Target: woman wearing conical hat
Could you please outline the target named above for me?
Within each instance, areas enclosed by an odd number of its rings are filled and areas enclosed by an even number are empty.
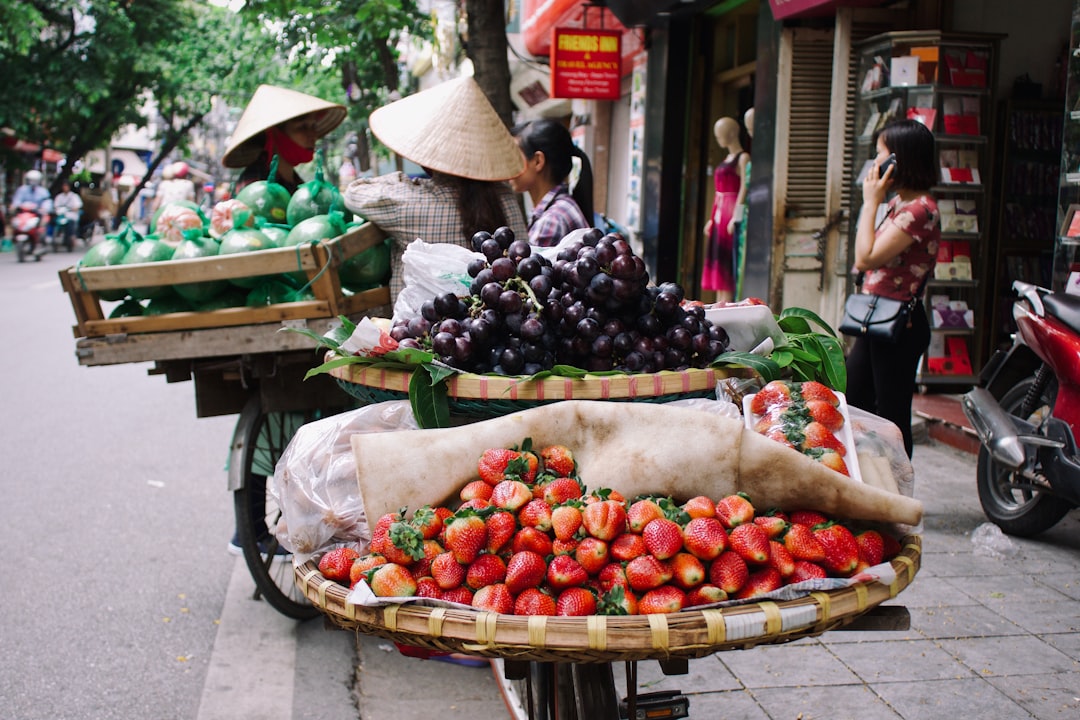
[[[344,193],[345,207],[378,226],[393,239],[391,290],[394,301],[403,287],[402,256],[407,245],[418,238],[429,243],[451,243],[471,248],[472,234],[507,226],[522,240],[528,237],[521,207],[507,181],[525,170],[525,160],[516,142],[472,77],[461,77],[417,93],[375,110],[370,117],[371,130],[385,146],[423,168],[429,177],[411,178],[400,172],[352,181]]]
[[[339,125],[347,115],[346,107],[296,91],[269,85],[260,85],[244,110],[222,158],[222,164],[228,168],[244,168],[236,184],[237,190],[252,182],[268,179],[272,158],[276,155],[278,159],[276,181],[292,193],[305,181],[296,173],[295,167],[313,160],[316,142]]]

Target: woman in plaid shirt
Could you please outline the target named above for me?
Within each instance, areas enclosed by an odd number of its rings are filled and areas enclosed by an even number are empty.
[[[370,117],[370,129],[389,149],[421,166],[429,176],[414,179],[400,172],[352,181],[343,196],[348,209],[378,226],[393,239],[391,292],[394,303],[403,287],[401,259],[408,244],[418,238],[428,243],[451,243],[472,249],[471,238],[478,230],[491,232],[505,225],[518,236],[525,237],[527,232],[518,200],[506,181],[522,172],[525,163],[515,141],[472,77],[464,77],[438,85],[377,109]]]
[[[528,229],[530,243],[539,246],[555,246],[571,230],[593,227],[592,173],[590,164],[584,152],[574,144],[568,130],[559,122],[547,118],[531,121],[512,130],[526,159],[526,171],[512,180],[511,185],[516,192],[528,193],[533,203]],[[574,156],[582,161],[579,178],[571,194],[568,182]]]

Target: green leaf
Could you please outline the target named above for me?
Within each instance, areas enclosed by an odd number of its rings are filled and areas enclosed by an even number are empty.
[[[778,316],[777,323],[783,332],[788,335],[803,335],[812,332],[812,328],[807,320],[798,316]]]
[[[449,410],[447,390],[444,382],[433,382],[428,367],[424,366],[412,373],[409,386],[409,395],[410,405],[418,425],[422,428],[441,428],[449,426]]]
[[[720,355],[711,363],[712,367],[734,366],[747,368],[757,373],[766,383],[780,378],[781,372],[780,366],[771,359],[750,353],[737,351],[729,351]]]
[[[425,363],[421,366],[428,372],[432,386],[442,382],[450,376],[458,374],[458,371],[445,365],[430,363]]]
[[[847,379],[846,368],[846,363],[843,346],[837,338],[832,337],[818,336],[815,341],[821,346],[822,367],[825,378],[823,382],[838,392],[846,392],[846,383]]]
[[[769,357],[781,368],[787,367],[793,362],[794,358],[792,353],[785,349],[781,348],[782,349],[774,350]]]
[[[307,337],[315,342],[316,348],[325,347],[332,349],[336,352],[340,352],[340,343],[336,339],[317,334],[310,330],[305,328],[282,327],[277,332],[288,332],[298,334]]]
[[[371,364],[365,362],[365,359],[357,356],[338,356],[322,364],[307,371],[304,378],[306,380],[317,375],[329,373],[330,371],[339,367],[355,364]]]
[[[826,331],[827,334],[833,337],[838,337],[833,328],[824,321],[815,313],[804,308],[793,307],[783,309],[779,317],[780,319],[795,318],[802,318],[811,322]],[[801,332],[810,332],[809,328]]]
[[[790,345],[785,347],[785,351],[788,352],[797,360],[809,363],[816,363],[820,359],[818,353],[809,351],[801,348],[795,345]],[[814,339],[814,335],[807,335],[804,339],[800,339],[800,342],[809,342],[812,348]]]

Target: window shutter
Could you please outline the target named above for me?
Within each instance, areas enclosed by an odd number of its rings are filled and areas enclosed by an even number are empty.
[[[832,67],[834,49],[832,32],[802,28],[792,29],[792,45],[789,120],[789,154],[786,203],[786,216],[791,217],[820,216],[825,214],[827,187],[826,177],[830,116]]]

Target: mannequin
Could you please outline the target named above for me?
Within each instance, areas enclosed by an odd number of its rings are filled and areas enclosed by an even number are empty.
[[[747,156],[742,183],[737,200],[735,215],[736,224],[735,237],[735,258],[736,299],[743,297],[742,289],[745,272],[748,216],[748,189],[751,176],[751,156]],[[743,124],[752,143],[754,132],[754,108],[750,107],[743,115]]]
[[[746,166],[750,158],[743,148],[739,136],[739,122],[730,117],[721,117],[714,125],[714,135],[718,146],[727,152],[725,159],[717,166],[714,175],[715,194],[712,214],[704,229],[706,240],[706,250],[701,282],[703,294],[708,291],[716,292],[716,302],[730,302],[734,297],[736,288],[734,268],[735,256],[734,238],[735,224],[735,210],[745,196],[745,184]]]

